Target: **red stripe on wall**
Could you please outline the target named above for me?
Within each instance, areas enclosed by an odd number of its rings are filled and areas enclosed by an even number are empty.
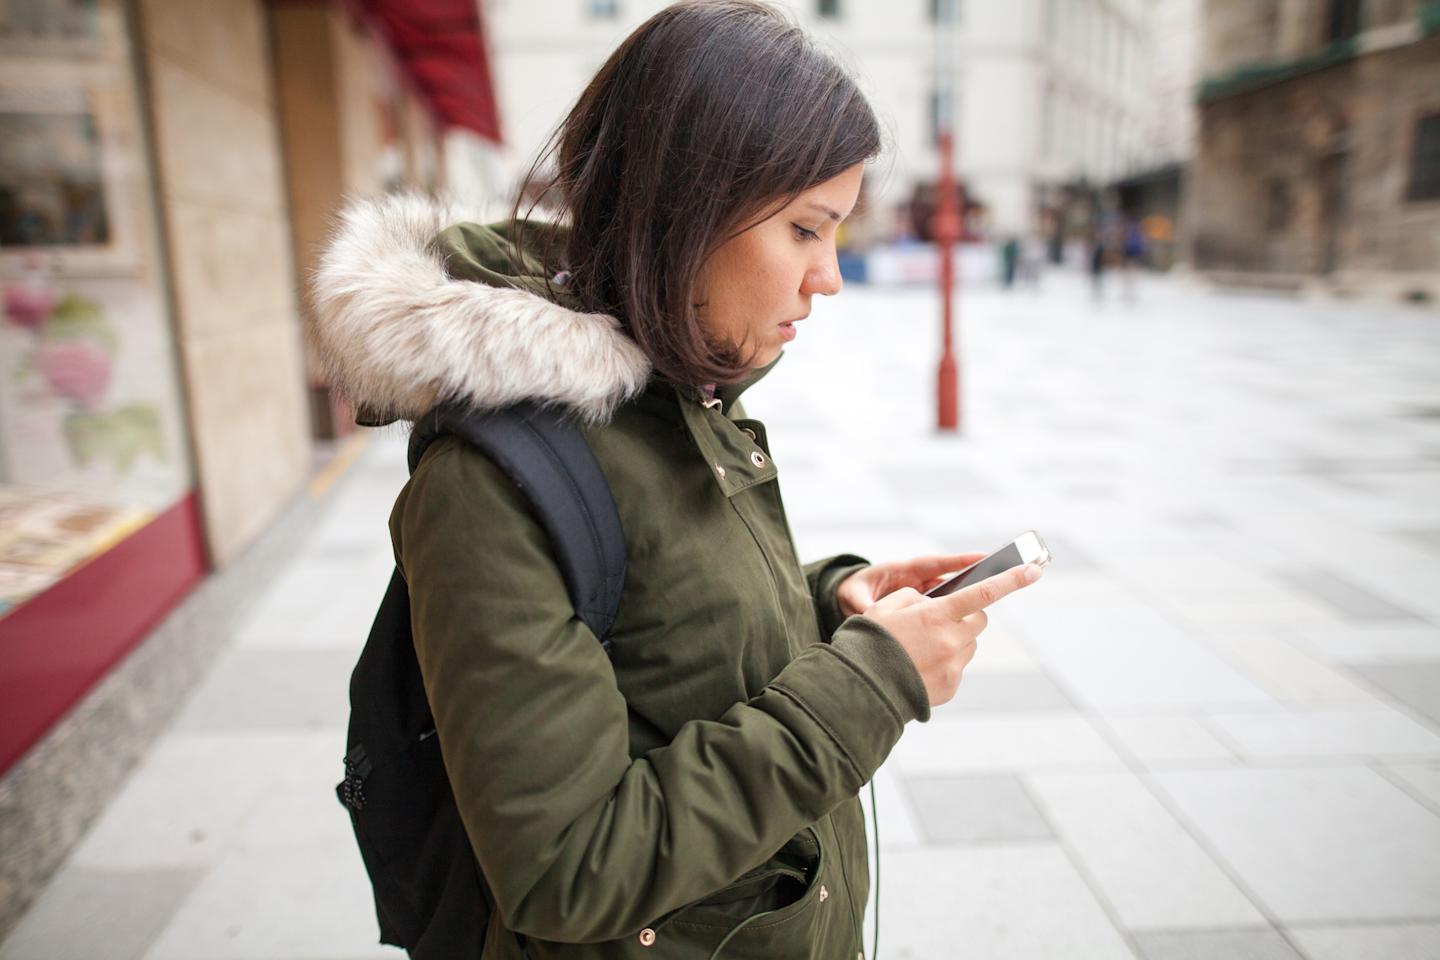
[[[146,635],[206,573],[198,503],[192,491],[150,523],[0,619],[0,775],[10,768],[54,723]]]

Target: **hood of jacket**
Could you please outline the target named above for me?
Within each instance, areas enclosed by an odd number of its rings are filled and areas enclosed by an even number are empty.
[[[486,411],[526,400],[564,407],[589,424],[607,421],[619,404],[643,390],[651,373],[648,359],[613,316],[581,311],[547,275],[542,264],[561,234],[553,225],[532,222],[524,228],[521,250],[507,225],[486,226],[468,221],[463,211],[418,195],[395,195],[349,203],[344,210],[312,281],[313,318],[306,333],[329,385],[356,406],[361,422],[374,424],[417,419],[439,402],[455,402]]]

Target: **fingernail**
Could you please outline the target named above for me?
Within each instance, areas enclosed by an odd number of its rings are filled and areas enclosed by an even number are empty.
[[[1023,576],[1024,581],[1028,584],[1034,583],[1041,577],[1042,569],[1038,564],[1027,564]]]

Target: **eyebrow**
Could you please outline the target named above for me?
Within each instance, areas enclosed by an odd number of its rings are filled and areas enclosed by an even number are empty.
[[[831,220],[838,222],[842,221],[842,216],[834,210],[824,205],[814,201],[811,201],[806,203],[806,207],[812,209],[820,211],[828,215]]]

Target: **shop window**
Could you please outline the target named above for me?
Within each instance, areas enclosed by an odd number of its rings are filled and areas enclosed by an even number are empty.
[[[1440,112],[1422,117],[1417,121],[1407,198],[1411,200],[1429,200],[1440,199]]]
[[[191,489],[182,403],[153,212],[155,207],[130,48],[130,23],[122,0],[67,0],[47,3],[0,4],[0,618],[179,502]]]

